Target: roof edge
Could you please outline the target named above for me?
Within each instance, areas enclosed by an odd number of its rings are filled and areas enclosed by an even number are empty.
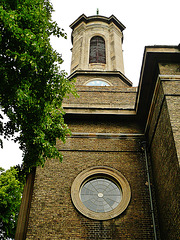
[[[144,119],[144,128],[146,123],[148,116],[148,112],[151,105],[151,101],[152,101],[155,88],[158,80],[159,72],[159,63],[165,63],[163,64],[170,63],[180,63],[180,45],[156,45],[152,46],[145,46],[143,57],[143,59],[141,68],[140,77],[137,93],[135,107],[136,112],[139,119]]]
[[[122,81],[123,80],[128,86],[132,87],[133,84],[132,83],[124,74],[119,71],[96,71],[92,70],[94,71],[90,70],[77,70],[73,72],[68,76],[68,78],[69,80],[73,78],[76,78],[77,75],[95,75],[93,74],[98,75],[96,74],[101,75],[118,75]]]
[[[113,22],[122,32],[126,27],[113,15],[112,15],[109,17],[107,17],[99,15],[95,15],[87,17],[85,14],[83,14],[79,16],[70,26],[71,29],[74,30],[74,28],[82,22],[88,23],[94,21],[98,21],[96,20],[104,22],[109,23]]]

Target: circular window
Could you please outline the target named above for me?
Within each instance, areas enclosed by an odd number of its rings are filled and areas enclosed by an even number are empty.
[[[131,192],[130,191],[130,187],[126,179],[121,173],[114,169],[107,167],[93,167],[82,172],[77,176],[72,185],[71,192],[72,201],[77,209],[84,215],[90,218],[100,220],[105,220],[116,217],[124,211],[129,204]]]
[[[96,176],[91,179],[83,184],[80,193],[80,197],[83,204],[90,210],[96,212],[107,212],[112,210],[117,207],[120,202],[122,198],[122,192],[120,188],[116,183],[111,180],[101,176]]]

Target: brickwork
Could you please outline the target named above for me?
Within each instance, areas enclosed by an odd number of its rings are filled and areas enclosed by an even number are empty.
[[[180,64],[178,63],[159,63],[160,74],[165,75],[169,75],[167,76],[172,75],[180,75]]]
[[[177,153],[179,165],[180,167],[180,96],[167,96],[166,99],[167,104],[169,112],[171,125],[173,133],[173,136]]]
[[[153,112],[153,114],[148,134],[149,136],[149,140],[152,164],[153,168],[153,174],[155,186],[159,220],[161,236],[161,238],[167,240],[174,239],[178,239],[180,235],[179,227],[180,223],[179,218],[180,220],[179,191],[179,160],[178,162],[180,147],[179,142],[180,138],[179,132],[180,128],[179,119],[180,119],[179,110],[180,102],[179,93],[179,84],[177,79],[171,79],[170,74],[160,80],[159,85],[156,101]],[[177,65],[167,64],[160,67],[161,74],[169,73],[173,74],[177,73]]]
[[[127,119],[122,120],[114,118],[106,122],[103,121],[97,117],[98,118],[93,119],[93,120],[89,118],[87,119],[74,119],[71,121],[69,120],[67,121],[68,125],[71,124],[70,128],[72,132],[76,132],[95,133],[130,133],[142,133],[141,127],[134,121],[130,121]]]
[[[86,75],[80,76],[80,75],[75,78],[76,80],[76,84],[77,86],[81,85],[85,85],[88,81],[96,79],[100,79],[104,80],[103,79],[111,83],[113,87],[114,86],[115,86],[114,88],[115,90],[115,87],[122,88],[127,88],[127,84],[124,82],[123,82],[121,78],[117,76],[107,75],[106,76],[106,71],[104,75],[100,75],[96,74]]]
[[[166,95],[166,99],[170,120],[170,121],[173,133],[173,136],[177,152],[179,165],[180,165],[180,83],[179,85],[180,79],[180,64],[162,64],[164,65],[160,65],[160,73],[164,75],[168,74],[162,82],[163,89],[164,93]],[[172,76],[169,75],[171,74]]]
[[[63,152],[64,159],[61,164],[55,160],[48,161],[44,168],[38,168],[37,170],[32,204],[28,229],[27,239],[41,239],[114,239],[153,239],[148,189],[146,185],[147,179],[145,168],[145,160],[140,148],[141,138],[113,139],[93,138],[68,138],[67,143],[62,148],[62,143],[57,143],[57,147]],[[81,171],[93,166],[103,166],[101,165],[114,168],[121,172],[127,179],[131,187],[132,195],[130,204],[123,214],[114,219],[105,221],[99,221],[88,219],[76,210],[71,200],[70,193],[71,186],[75,178]]]
[[[71,95],[71,96],[63,101],[64,106],[72,107],[97,107],[95,108],[100,107],[124,109],[134,109],[135,102],[136,96],[136,88],[130,88],[110,87],[77,87],[77,92],[79,96],[79,97],[75,98],[75,97]]]

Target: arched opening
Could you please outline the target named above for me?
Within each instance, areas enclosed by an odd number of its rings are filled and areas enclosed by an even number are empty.
[[[105,41],[102,37],[98,36],[95,36],[91,38],[90,43],[90,48],[89,63],[104,63],[105,65],[106,61],[105,46]]]
[[[87,86],[111,86],[110,83],[107,82],[107,81],[100,79],[96,78],[98,79],[94,79],[89,81],[84,84]]]

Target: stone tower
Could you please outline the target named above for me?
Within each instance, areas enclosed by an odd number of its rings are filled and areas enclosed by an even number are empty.
[[[66,112],[65,119],[72,132],[72,137],[68,136],[65,145],[57,140],[57,149],[62,152],[64,159],[61,164],[55,159],[47,161],[44,168],[37,168],[28,177],[23,196],[16,234],[16,240],[29,239],[68,239],[77,240],[84,239],[101,240],[110,239],[114,240],[125,239],[178,239],[178,185],[179,134],[176,130],[180,127],[177,118],[179,113],[177,109],[179,101],[178,82],[180,78],[179,66],[180,60],[180,52],[177,46],[166,46],[146,47],[143,60],[139,88],[132,87],[132,83],[125,77],[122,50],[123,35],[124,25],[114,16],[109,17],[95,16],[87,17],[83,14],[69,26],[72,28],[72,41],[73,45],[72,52],[71,73],[68,79],[76,78],[76,86],[80,98],[70,97],[64,100],[63,106]]]
[[[76,70],[90,70],[119,71],[124,74],[124,69],[122,49],[123,35],[122,31],[126,28],[114,15],[108,18],[100,16],[85,17],[85,15],[81,15],[75,22],[70,25],[73,31],[72,34],[72,40],[73,46],[72,53],[71,72],[74,72]],[[99,54],[94,52],[95,45],[93,45],[95,40],[99,46],[101,51]],[[98,39],[94,38],[98,36]]]

